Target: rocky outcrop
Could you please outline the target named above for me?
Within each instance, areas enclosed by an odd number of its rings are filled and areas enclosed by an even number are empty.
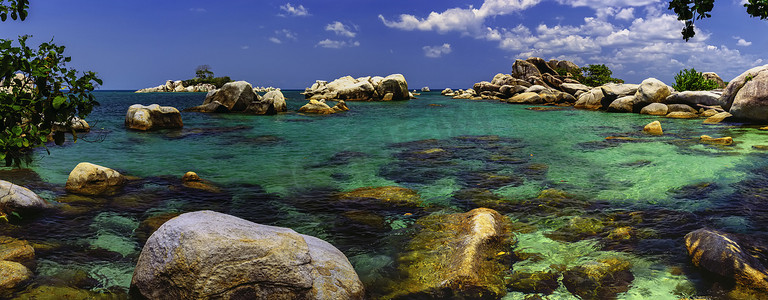
[[[654,78],[649,78],[644,80],[639,86],[635,95],[638,103],[648,104],[653,103],[659,103],[664,101],[671,93],[672,89],[665,84],[659,80]]]
[[[739,119],[763,123],[768,122],[768,64],[750,69],[730,81],[723,94],[720,100],[724,109],[732,114],[734,118]]]
[[[713,72],[704,72],[700,74],[705,78],[705,79],[713,81],[717,84],[720,89],[727,87],[723,79],[717,74]]]
[[[335,100],[358,101],[389,101],[408,100],[411,98],[408,90],[408,86],[404,76],[400,74],[393,74],[386,77],[362,77],[356,79],[350,76],[341,77],[331,82],[323,81],[317,81],[310,87],[305,89],[304,96],[310,100]]]
[[[278,113],[287,111],[285,97],[279,89],[268,89],[264,97],[260,96],[255,92],[265,88],[253,88],[251,84],[245,81],[237,81],[224,84],[222,88],[210,91],[207,95],[202,105],[185,109],[185,111],[212,113],[222,113],[233,112],[262,115],[273,115]]]
[[[106,195],[115,194],[122,186],[125,182],[125,178],[118,172],[112,169],[86,162],[82,162],[77,165],[70,173],[65,186],[66,190],[72,193],[86,195]]]
[[[168,80],[165,84],[154,87],[137,90],[136,93],[146,93],[169,92],[208,92],[213,90],[216,88],[213,84],[203,83],[192,86],[184,86],[183,81],[179,80],[176,81]]]
[[[176,108],[168,106],[160,106],[157,104],[146,106],[139,104],[135,104],[130,106],[126,114],[125,121],[125,126],[130,129],[145,131],[149,130],[181,128],[183,127],[183,123],[180,112]]]
[[[531,77],[536,77],[541,78],[541,71],[533,64],[525,60],[517,59],[513,64],[511,74],[514,77],[519,79],[526,80]]]
[[[9,214],[15,212],[38,211],[49,207],[49,204],[43,199],[35,193],[25,187],[19,186],[7,181],[0,180],[0,216]]]
[[[506,294],[504,277],[509,268],[508,254],[513,240],[509,235],[509,221],[496,211],[485,208],[478,208],[466,213],[456,214],[437,214],[419,219],[416,223],[422,229],[411,241],[399,259],[399,268],[405,277],[391,286],[392,294],[384,298],[391,299],[498,299]]]
[[[689,233],[685,237],[685,244],[688,252],[694,265],[713,273],[729,278],[733,279],[739,284],[750,288],[764,291],[768,291],[768,272],[764,263],[753,256],[740,243],[736,238],[726,233],[708,229],[699,229]]]
[[[423,87],[419,90],[422,92],[429,92],[432,90],[427,86]]]
[[[337,249],[328,243],[314,237],[299,234],[290,229],[257,224],[235,217],[211,211],[199,211],[181,215],[166,222],[148,239],[140,255],[132,278],[130,292],[135,298],[162,299],[197,299],[208,298],[239,299],[244,298],[263,299],[362,299],[364,295],[363,286],[347,258]]]
[[[332,107],[328,106],[325,100],[311,100],[299,109],[299,113],[312,114],[331,114],[341,112],[348,111],[349,109],[345,102],[346,101],[341,100],[335,105]]]
[[[287,105],[283,93],[279,90],[273,90],[266,93],[260,97],[256,97],[256,100],[252,101],[249,105],[245,110],[245,112],[250,114],[265,115],[273,115],[279,112],[283,112],[287,111]]]

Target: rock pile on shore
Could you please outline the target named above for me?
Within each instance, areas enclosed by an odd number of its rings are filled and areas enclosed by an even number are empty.
[[[217,89],[213,84],[203,83],[192,86],[184,86],[183,81],[179,80],[174,81],[172,80],[167,80],[165,84],[154,87],[137,90],[136,93],[147,93],[170,92],[207,92]]]

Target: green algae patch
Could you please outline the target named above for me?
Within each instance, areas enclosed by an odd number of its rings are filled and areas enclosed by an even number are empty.
[[[398,260],[398,267],[403,279],[394,283],[389,287],[390,293],[382,299],[410,299],[415,297],[434,298],[452,298],[497,299],[507,293],[503,276],[508,269],[511,257],[509,250],[514,241],[509,235],[509,221],[497,212],[486,208],[479,208],[466,213],[452,214],[434,214],[417,220],[415,226],[420,229]]]
[[[369,187],[359,188],[348,192],[342,193],[337,197],[343,201],[371,201],[371,200],[395,206],[414,207],[418,207],[422,205],[421,198],[417,191],[401,187],[393,186],[385,186],[383,187]]]

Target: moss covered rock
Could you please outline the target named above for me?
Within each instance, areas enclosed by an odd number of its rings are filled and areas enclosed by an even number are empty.
[[[385,186],[383,187],[365,187],[356,189],[352,191],[346,192],[339,194],[338,198],[343,201],[373,201],[394,206],[415,207],[421,206],[422,204],[419,194],[413,190],[401,187],[393,186]]]
[[[419,219],[416,225],[422,228],[408,245],[405,252],[399,258],[399,268],[404,277],[391,287],[391,294],[383,298],[408,299],[418,298],[498,299],[507,293],[503,277],[508,268],[510,257],[509,250],[513,242],[508,233],[508,220],[496,211],[485,208],[479,208],[465,213],[432,215]]]
[[[631,266],[630,262],[620,258],[610,258],[586,263],[572,268],[564,272],[562,282],[571,293],[583,299],[616,299],[618,293],[622,293],[628,291],[631,283],[634,279],[634,275],[630,271]]]

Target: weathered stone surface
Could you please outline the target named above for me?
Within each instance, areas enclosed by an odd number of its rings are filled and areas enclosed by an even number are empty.
[[[668,112],[668,108],[666,104],[660,103],[652,103],[648,105],[647,105],[641,109],[640,113],[643,114],[662,116],[666,116]]]
[[[535,65],[527,61],[518,59],[513,63],[511,75],[516,78],[526,80],[531,76],[541,78],[541,73]]]
[[[556,71],[548,65],[546,61],[541,58],[537,57],[529,57],[526,61],[534,65],[539,71],[542,75],[545,74],[557,75]]]
[[[149,238],[140,255],[131,283],[131,294],[135,297],[154,299],[193,299],[207,298],[240,299],[244,298],[267,299],[362,299],[364,295],[363,286],[354,270],[344,255],[330,244],[316,238],[299,234],[290,229],[257,224],[235,217],[210,211],[200,211],[183,214],[166,222]]]
[[[563,273],[563,283],[570,292],[578,296],[582,299],[616,299],[616,294],[628,291],[631,283],[634,279],[634,275],[630,271],[631,266],[630,262],[620,258],[610,258],[587,263],[574,267]]]
[[[574,106],[575,108],[592,109],[599,109],[603,107],[602,101],[604,97],[603,92],[601,88],[594,88],[580,95]]]
[[[373,201],[392,206],[417,207],[422,205],[420,195],[416,191],[402,187],[392,186],[386,186],[382,187],[365,187],[342,193],[338,195],[339,200],[344,201],[351,201],[358,202]]]
[[[422,229],[407,246],[406,250],[399,258],[399,266],[405,277],[399,282],[395,282],[392,287],[392,294],[384,298],[403,299],[497,299],[507,294],[503,277],[508,268],[507,255],[512,243],[509,233],[509,221],[496,211],[485,208],[479,208],[463,214],[437,214],[420,219],[416,222]]]
[[[557,62],[557,68],[562,69],[570,73],[576,74],[574,73],[580,72],[580,67],[571,61],[562,60]]]
[[[66,190],[72,193],[87,195],[103,195],[114,194],[121,188],[125,181],[124,176],[112,169],[86,162],[82,162],[77,165],[70,173],[65,186]]]
[[[672,93],[672,89],[665,84],[659,80],[655,78],[648,78],[643,81],[639,86],[635,95],[639,103],[657,103],[662,102]]]
[[[668,109],[668,112],[681,112],[694,113],[694,114],[698,113],[698,111],[690,106],[686,104],[669,104],[667,105]]]
[[[359,101],[378,101],[407,100],[411,99],[411,94],[408,90],[407,83],[404,76],[400,74],[393,74],[386,77],[375,76],[375,77],[368,76],[359,78],[353,78],[350,76],[345,76],[337,79],[331,82],[323,81],[318,81],[310,87],[305,89],[305,98],[311,100],[336,100]]]
[[[21,286],[33,276],[32,272],[26,267],[20,263],[8,261],[0,261],[0,297],[7,296],[17,288]]]
[[[474,83],[473,88],[477,93],[481,93],[486,91],[497,92],[500,90],[500,86],[486,81],[481,81],[483,82]]]
[[[561,89],[561,86],[564,82],[553,75],[547,73],[542,75],[542,79],[547,85],[556,89]]]
[[[615,100],[608,106],[608,111],[630,113],[634,111],[635,100],[635,96],[626,96]]]
[[[0,215],[5,214],[9,214],[13,212],[31,211],[35,211],[47,208],[49,205],[45,200],[30,190],[24,187],[16,185],[8,181],[0,180]]]
[[[176,108],[168,106],[161,106],[154,104],[147,106],[136,104],[130,106],[126,114],[125,121],[125,125],[127,128],[144,131],[157,129],[174,128],[182,128],[183,124],[180,112]]]
[[[507,85],[528,87],[532,85],[530,83],[524,80],[516,78],[509,74],[504,74],[500,73],[495,75],[491,82],[491,84],[502,86]]]
[[[202,105],[206,105],[215,101],[217,101],[226,107],[230,111],[238,112],[243,111],[249,106],[251,102],[258,99],[257,95],[253,90],[251,84],[245,81],[238,81],[234,82],[230,82],[225,84],[219,89],[211,91],[207,94],[205,99]]]
[[[685,244],[693,264],[706,270],[728,278],[732,278],[739,284],[750,288],[764,291],[768,291],[768,271],[762,262],[758,260],[747,252],[735,238],[726,233],[708,229],[699,229],[688,233],[685,237]]]
[[[183,111],[193,112],[214,113],[228,113],[230,112],[229,108],[218,101],[213,101],[203,105],[187,108]]]
[[[622,97],[635,95],[640,85],[632,84],[620,84],[611,83],[598,87],[601,89],[605,99],[603,101],[603,106],[606,106],[617,99]]]
[[[659,121],[654,121],[644,126],[643,131],[648,133],[651,134],[658,135],[662,135],[663,131],[661,125]]]
[[[35,258],[35,253],[33,247],[26,241],[13,238],[9,237],[0,236],[0,261],[11,261],[19,263],[26,263],[31,261]]]
[[[719,123],[732,116],[730,113],[726,112],[722,112],[711,116],[702,122],[705,124],[715,124]]]
[[[409,94],[407,82],[405,78],[402,74],[393,74],[386,77],[377,85],[375,85],[376,92],[380,95],[385,95],[388,93],[393,93],[392,99],[393,101],[406,100],[412,99]]]
[[[729,145],[733,144],[733,140],[732,137],[730,137],[712,138],[711,136],[705,135],[700,136],[700,141],[704,143],[712,144],[725,145]]]
[[[716,93],[711,91],[685,91],[673,93],[664,100],[664,103],[671,104],[687,104],[696,108],[699,104],[708,106],[723,105],[720,101],[721,94]]]
[[[698,118],[698,114],[690,112],[676,111],[678,112],[671,112],[666,115],[667,118],[671,118],[684,119]]]
[[[564,83],[560,85],[560,88],[564,91],[573,95],[574,95],[579,91],[583,91],[585,92],[590,90],[590,87],[587,86],[579,83],[578,84],[570,83]]]
[[[525,92],[516,95],[506,100],[507,103],[517,103],[536,104],[541,103],[543,102],[541,97],[537,93],[533,92]]]
[[[704,72],[700,74],[706,79],[711,80],[717,83],[719,88],[721,88],[721,89],[726,87],[726,85],[724,81],[719,75],[714,72]]]
[[[261,115],[273,115],[278,113],[287,111],[287,107],[284,95],[282,93],[280,90],[272,90],[263,95],[260,99],[252,101],[245,110],[246,113]]]
[[[732,114],[734,118],[758,122],[764,122],[768,121],[768,65],[752,68],[733,79],[726,88],[722,96],[721,101],[724,109]]]

